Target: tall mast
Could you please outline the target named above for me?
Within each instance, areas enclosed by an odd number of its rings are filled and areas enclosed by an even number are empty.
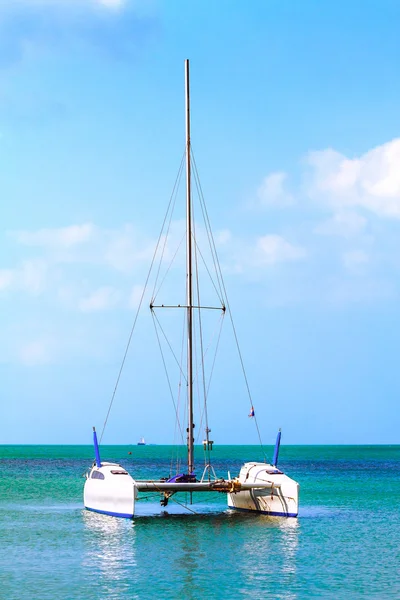
[[[188,474],[192,473],[194,469],[194,434],[193,411],[193,302],[192,298],[193,294],[192,289],[192,232],[191,221],[192,217],[191,194],[191,153],[190,130],[190,107],[189,84],[189,60],[185,59],[185,85],[186,111],[186,200],[187,240],[186,244],[187,262],[187,330],[188,334],[187,347],[187,369],[188,391],[188,421],[187,436],[188,458]]]

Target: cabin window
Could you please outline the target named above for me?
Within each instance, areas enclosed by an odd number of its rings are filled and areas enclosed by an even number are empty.
[[[111,473],[115,475],[128,475],[128,472],[124,470],[111,470]]]
[[[105,479],[104,474],[98,471],[93,471],[91,477],[93,479],[98,479],[103,480]]]

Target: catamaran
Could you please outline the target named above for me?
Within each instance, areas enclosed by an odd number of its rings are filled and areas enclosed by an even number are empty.
[[[190,127],[189,61],[185,60],[185,107],[186,139],[184,159],[186,176],[186,303],[175,306],[157,305],[153,294],[150,306],[152,313],[158,308],[178,308],[184,310],[186,339],[186,372],[185,379],[187,391],[186,414],[187,422],[186,435],[187,463],[183,473],[181,468],[173,475],[155,480],[144,480],[133,477],[121,464],[103,461],[100,456],[99,444],[95,428],[93,428],[93,437],[95,460],[87,472],[84,488],[84,505],[88,510],[113,516],[132,519],[135,515],[136,505],[141,493],[153,492],[160,497],[161,506],[165,507],[175,494],[183,492],[191,499],[194,493],[222,493],[227,495],[228,508],[281,517],[297,517],[299,484],[277,468],[281,435],[278,431],[272,462],[245,462],[237,477],[218,477],[211,465],[210,452],[213,446],[206,416],[205,436],[203,446],[206,457],[205,466],[202,476],[198,479],[195,473],[195,456],[194,385],[199,371],[204,373],[204,351],[201,359],[196,364],[195,347],[195,333],[202,335],[201,316],[203,309],[221,310],[222,318],[227,313],[232,318],[213,239],[208,228],[207,233],[218,281],[217,287],[220,291],[220,307],[202,306],[198,286],[198,256],[202,257],[196,241],[192,193],[192,155]],[[249,417],[256,419],[253,404],[249,391],[251,407]],[[159,243],[165,249],[164,228],[160,234]],[[204,205],[202,205],[203,215],[207,226],[208,216]],[[204,398],[206,402],[208,388],[204,384]]]

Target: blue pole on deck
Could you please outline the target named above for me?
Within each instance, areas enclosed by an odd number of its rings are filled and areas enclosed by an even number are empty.
[[[101,466],[101,462],[99,448],[95,427],[93,427],[93,440],[95,453],[96,463],[97,467],[100,468]]]
[[[277,467],[279,453],[281,437],[281,429],[279,429],[276,440],[273,458],[273,463],[272,461],[273,466]]]

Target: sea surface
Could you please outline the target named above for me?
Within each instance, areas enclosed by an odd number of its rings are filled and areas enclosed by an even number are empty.
[[[312,598],[353,599],[361,598],[400,599],[400,446],[285,446],[281,447],[280,468],[300,483],[300,513],[298,519],[280,519],[227,510],[225,495],[198,495],[189,509],[171,500],[166,509],[161,509],[156,496],[138,505],[139,515],[132,521],[95,514],[84,510],[82,500],[84,473],[93,460],[93,449],[88,446],[0,446],[0,600],[145,599],[149,598],[212,599],[308,599]],[[102,446],[102,459],[119,461],[137,478],[165,476],[170,472],[171,446]],[[247,446],[221,446],[212,451],[213,465],[219,476],[236,475],[243,461],[263,459],[258,448]],[[177,497],[184,504],[185,496]]]

